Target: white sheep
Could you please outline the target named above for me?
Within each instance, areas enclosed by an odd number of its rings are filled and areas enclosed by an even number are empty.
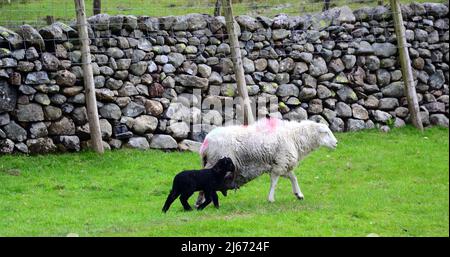
[[[321,146],[335,149],[337,145],[337,140],[331,131],[326,125],[307,120],[300,122],[282,120],[274,118],[266,118],[248,126],[236,126],[220,127],[213,130],[207,135],[200,149],[200,154],[202,158],[204,167],[208,168],[212,166],[222,157],[230,157],[234,162],[236,169],[236,175],[235,182],[239,186],[244,184],[266,172],[270,173],[271,183],[268,198],[268,202],[275,202],[274,194],[276,185],[280,176],[288,177],[292,184],[292,189],[295,196],[301,200],[305,198],[300,189],[297,179],[293,171],[300,161],[304,158],[311,152]],[[202,194],[200,194],[197,204],[201,203],[204,199]]]

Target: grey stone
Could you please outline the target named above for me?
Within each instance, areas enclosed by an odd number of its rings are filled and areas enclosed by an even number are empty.
[[[197,142],[192,140],[186,139],[185,139],[178,143],[178,148],[183,151],[189,151],[198,153],[202,144],[201,142]]]
[[[435,113],[439,112],[444,113],[445,111],[445,104],[440,102],[433,102],[422,105],[431,113]]]
[[[333,118],[330,123],[330,129],[335,132],[343,132],[345,128],[345,124],[343,120],[339,118]]]
[[[100,89],[95,89],[96,98],[101,101],[107,101],[112,102],[114,99],[114,92],[107,88],[98,88]]]
[[[139,62],[131,64],[130,69],[131,73],[137,76],[139,76],[143,75],[146,71],[148,67],[148,63],[143,61],[139,61]]]
[[[378,56],[384,57],[388,57],[393,56],[397,53],[397,46],[391,43],[375,43],[372,45],[374,52],[374,54]]]
[[[376,110],[373,112],[373,116],[376,121],[385,123],[392,118],[392,117],[393,116],[386,112],[378,110]]]
[[[46,72],[42,71],[37,71],[39,72],[32,72],[27,74],[25,82],[27,84],[45,84],[50,83],[50,81]]]
[[[40,104],[45,106],[50,104],[51,103],[49,98],[47,94],[37,93],[34,97],[34,101]]]
[[[245,15],[240,15],[235,17],[236,22],[242,27],[242,29],[250,31],[254,31],[263,26],[255,19],[249,16]]]
[[[384,86],[381,90],[383,94],[383,96],[388,97],[394,97],[398,98],[403,96],[404,94],[404,89],[403,82],[397,81],[399,82],[394,82],[385,87]]]
[[[168,135],[158,134],[152,137],[150,145],[150,148],[161,149],[177,149],[178,147],[178,145],[174,138]]]
[[[134,119],[134,123],[132,128],[134,132],[138,134],[142,134],[150,132],[153,132],[157,127],[158,123],[158,119],[152,116],[146,115],[142,115]]]
[[[66,150],[73,151],[80,151],[80,139],[76,136],[60,136],[59,138],[59,142],[63,145]]]
[[[61,86],[68,87],[74,86],[76,82],[76,76],[72,72],[65,70],[61,70],[57,72],[56,77],[56,83]]]
[[[443,114],[431,114],[429,120],[430,118],[430,123],[433,125],[441,126],[449,128],[449,121],[448,117],[447,117]]]
[[[356,51],[357,54],[373,54],[374,52],[374,50],[371,44],[366,41],[361,41],[358,46],[357,50]]]
[[[21,142],[22,143],[17,143],[16,142],[15,147],[19,152],[24,153],[28,153],[28,148],[26,144]]]
[[[26,141],[26,143],[28,147],[30,153],[35,154],[44,154],[48,153],[55,152],[57,148],[56,147],[53,142],[50,138],[39,138],[35,139],[30,139]]]
[[[333,59],[328,65],[330,72],[335,73],[339,73],[345,69],[344,63],[343,63],[341,59]]]
[[[190,129],[187,123],[183,122],[176,122],[174,123],[173,123],[167,127],[167,132],[173,137],[177,139],[182,139],[187,138],[188,135],[190,131]]]
[[[125,116],[132,117],[136,117],[138,116],[145,111],[145,107],[142,105],[138,104],[134,102],[130,102],[126,107],[122,109],[122,114]]]
[[[442,70],[438,70],[430,76],[428,82],[429,86],[434,89],[439,89],[444,85],[445,81],[445,79],[444,74]]]
[[[133,137],[129,139],[125,146],[129,148],[132,148],[142,150],[146,150],[150,148],[150,146],[146,138],[144,137]]]
[[[9,45],[16,49],[21,47],[23,42],[21,36],[13,31],[10,30],[4,27],[0,26],[0,39],[4,39]]]
[[[358,104],[353,104],[352,107],[352,113],[354,118],[361,120],[365,120],[369,119],[368,111],[362,106]]]
[[[112,127],[108,120],[104,119],[100,119],[99,121],[101,134],[103,139],[109,139],[111,137],[112,133]],[[88,126],[89,126],[89,124],[85,124]]]
[[[55,136],[60,135],[74,135],[75,133],[75,125],[72,120],[65,117],[64,116],[61,120],[54,122],[52,122],[50,126],[48,128],[49,135]]]
[[[32,138],[36,138],[45,137],[48,135],[48,131],[46,126],[44,122],[39,122],[35,123],[32,123],[29,130],[30,132],[30,137]]]
[[[62,115],[62,110],[60,108],[52,106],[45,106],[44,109],[45,116],[46,120],[55,120],[59,119]]]
[[[17,105],[16,116],[18,121],[25,122],[41,121],[44,120],[44,113],[42,108],[39,104],[31,103],[32,104],[21,105]]]
[[[20,85],[19,90],[22,94],[27,95],[34,95],[36,92],[36,88],[35,90],[32,86],[24,85]]]
[[[398,99],[394,98],[383,98],[379,100],[379,103],[378,108],[381,110],[394,110],[397,106],[398,108],[399,104]]]
[[[378,85],[383,86],[388,85],[390,82],[391,76],[389,72],[386,70],[384,69],[380,69],[376,71],[376,73]]]
[[[3,126],[9,123],[10,121],[10,117],[8,113],[4,113],[0,114],[0,126]]]
[[[25,141],[27,138],[27,131],[19,125],[14,121],[11,121],[10,123],[3,127],[4,132],[6,133],[7,137],[8,138],[14,141],[19,142]]]
[[[0,142],[0,153],[3,154],[9,154],[13,152],[14,148],[14,142],[12,140],[8,139],[1,139]]]
[[[44,69],[48,71],[56,71],[60,65],[60,62],[58,58],[52,54],[46,52],[41,54],[41,61]]]
[[[309,66],[309,71],[310,75],[317,77],[324,74],[328,72],[328,71],[327,65],[324,59],[320,57],[315,57]]]
[[[286,38],[290,36],[291,35],[291,31],[283,29],[276,29],[272,31],[272,39],[275,40],[281,40]]]
[[[297,97],[299,95],[299,91],[298,87],[293,84],[283,84],[279,86],[276,92],[277,95],[282,97],[289,96],[293,96]]]
[[[349,103],[357,102],[358,98],[355,92],[351,88],[347,86],[343,86],[343,87],[336,92],[336,93],[341,101]]]
[[[0,80],[0,113],[11,111],[13,111],[16,105],[17,101],[17,92],[16,88],[8,84],[6,81]]]
[[[283,119],[286,119],[292,121],[296,121],[301,122],[299,121],[304,120],[308,119],[308,115],[306,110],[301,107],[298,107],[283,115]]]
[[[305,88],[302,88],[299,94],[299,99],[302,101],[311,99],[315,97],[317,92],[314,88],[309,88],[303,87]]]
[[[205,88],[208,86],[208,79],[190,75],[180,74],[175,78],[176,82],[177,82],[186,87]]]
[[[352,110],[350,106],[343,102],[338,102],[335,107],[335,109],[337,116],[345,118],[352,117]]]
[[[356,131],[361,130],[366,128],[364,120],[352,119],[351,118],[347,120],[347,130],[350,131]]]

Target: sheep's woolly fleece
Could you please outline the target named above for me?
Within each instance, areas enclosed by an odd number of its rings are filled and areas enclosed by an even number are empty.
[[[230,157],[233,161],[236,167],[236,183],[240,186],[257,177],[263,173],[268,172],[283,176],[287,176],[307,154],[316,149],[322,145],[334,148],[337,142],[332,133],[326,125],[307,120],[300,122],[282,120],[274,118],[266,118],[248,126],[239,125],[224,127],[220,127],[213,130],[207,135],[200,149],[200,153],[205,167],[210,167],[216,163],[221,157]]]

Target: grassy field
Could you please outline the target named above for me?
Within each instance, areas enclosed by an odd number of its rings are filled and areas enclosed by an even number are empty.
[[[276,203],[269,204],[266,199],[269,187],[269,178],[266,174],[236,191],[230,191],[228,197],[220,196],[221,208],[216,209],[209,205],[204,211],[184,212],[178,199],[166,215],[160,211],[170,189],[173,176],[181,170],[199,168],[200,158],[194,153],[124,150],[108,152],[102,157],[90,152],[41,156],[32,156],[17,155],[0,157],[0,236],[65,236],[69,233],[75,233],[81,236],[364,236],[373,233],[383,236],[449,236],[449,144],[448,129],[437,128],[427,129],[422,135],[412,128],[408,127],[385,134],[377,131],[337,134],[340,143],[336,151],[321,149],[310,155],[296,171],[305,199],[299,202],[292,194],[290,183],[287,179],[280,179],[276,193]]]
[[[73,0],[11,0],[11,4],[7,4],[7,0],[0,0],[0,26],[14,27],[21,24],[26,23],[40,27],[46,24],[46,16],[50,15],[54,16],[56,20],[67,22],[75,19],[75,10]],[[215,0],[102,0],[102,12],[110,14],[126,14],[155,16],[182,15],[190,13],[200,13],[213,14],[214,8]],[[285,13],[291,15],[298,15],[313,12],[321,11],[323,6],[323,1],[318,0],[233,0],[234,15],[248,14],[253,16],[258,15],[273,16],[280,13]],[[360,8],[364,6],[376,6],[379,0],[331,0],[332,7],[347,5],[354,9]],[[400,0],[401,3],[420,2],[437,2],[444,3],[449,1],[443,0]],[[88,15],[92,15],[92,0],[85,0],[87,13]],[[385,4],[390,1],[384,0]]]

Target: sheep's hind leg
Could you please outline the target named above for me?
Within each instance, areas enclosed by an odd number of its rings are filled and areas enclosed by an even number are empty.
[[[288,174],[291,182],[294,195],[300,200],[303,200],[304,198],[304,196],[300,189],[297,178],[296,177],[293,171],[290,171]]]
[[[279,175],[272,172],[270,176],[271,178],[271,182],[270,189],[268,197],[268,201],[272,203],[275,201],[274,194],[275,196],[275,190],[279,177]]]

